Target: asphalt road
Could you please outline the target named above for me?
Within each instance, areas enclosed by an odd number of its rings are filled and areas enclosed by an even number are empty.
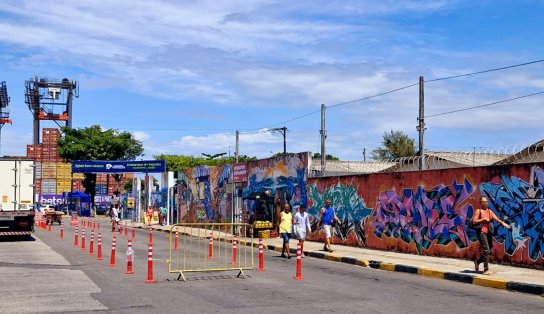
[[[138,229],[134,246],[135,250],[134,275],[125,275],[125,253],[127,238],[118,236],[116,267],[109,267],[111,244],[111,232],[106,226],[102,227],[104,261],[96,261],[96,241],[94,255],[73,246],[73,228],[66,227],[64,240],[59,240],[59,226],[54,225],[52,233],[39,229],[35,235],[36,241],[0,242],[0,313],[61,312],[86,313],[106,312],[111,313],[274,313],[316,313],[321,312],[344,313],[350,312],[367,313],[544,313],[544,298],[535,296],[401,273],[384,271],[307,257],[303,259],[303,281],[294,280],[296,259],[282,259],[277,252],[265,252],[265,272],[246,271],[246,279],[236,278],[237,271],[187,274],[188,282],[176,281],[177,275],[168,273],[166,260],[168,256],[168,239],[165,233],[154,232],[154,278],[156,283],[145,283],[147,276],[147,248],[148,232]]]

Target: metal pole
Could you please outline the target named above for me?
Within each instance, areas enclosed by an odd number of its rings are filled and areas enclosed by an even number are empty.
[[[324,104],[322,104],[321,107],[321,128],[320,132],[321,136],[321,167],[322,175],[325,171],[326,155],[325,141],[326,137],[325,122],[325,108],[326,108]]]
[[[283,129],[283,138],[284,152],[284,156],[286,153],[286,132],[287,128],[285,127],[281,128]]]
[[[237,129],[236,134],[236,145],[235,158],[237,164],[239,161],[239,132]]]
[[[419,124],[416,128],[419,133],[419,158],[420,156],[419,165],[419,170],[423,170],[425,168],[424,159],[424,133],[425,129],[424,116],[424,77],[420,75],[419,82],[419,115],[418,120]]]

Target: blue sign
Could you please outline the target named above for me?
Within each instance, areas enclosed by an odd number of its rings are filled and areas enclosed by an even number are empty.
[[[166,164],[164,160],[149,160],[147,161],[72,161],[72,172],[75,173],[144,173],[161,173],[166,171]]]

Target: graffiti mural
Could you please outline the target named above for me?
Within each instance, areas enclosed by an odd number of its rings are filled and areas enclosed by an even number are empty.
[[[309,153],[299,153],[248,163],[248,185],[243,190],[242,194],[246,204],[247,211],[251,215],[257,213],[263,206],[262,213],[267,217],[272,216],[272,207],[273,199],[278,199],[283,203],[287,202],[293,205],[307,205],[306,176]],[[263,195],[263,192],[265,196],[269,196],[270,200],[261,198],[257,199],[255,196]]]
[[[454,242],[458,248],[466,248],[470,243],[470,238],[467,234],[466,220],[472,216],[473,210],[472,206],[465,202],[474,189],[471,183],[466,178],[463,183],[458,185],[455,179],[450,186],[437,186],[426,192],[422,186],[418,187],[415,193],[410,189],[404,189],[400,197],[395,191],[381,192],[376,205],[376,210],[372,213],[373,220],[371,224],[373,228],[373,233],[379,238],[386,237],[398,239],[406,243],[414,243],[419,254],[424,249],[428,249],[433,243],[444,245]]]
[[[192,169],[185,170],[178,173],[178,187],[177,208],[176,215],[180,214],[179,222],[226,222],[230,221],[231,211],[229,197],[227,193],[227,186],[229,178],[231,174],[231,166],[228,165],[220,167],[199,166]]]
[[[320,210],[324,207],[326,199],[330,199],[337,215],[342,222],[341,225],[334,228],[334,235],[345,241],[350,237],[355,237],[355,241],[360,245],[364,244],[366,238],[364,228],[364,220],[371,213],[371,209],[366,206],[364,199],[358,195],[356,187],[350,184],[346,186],[342,183],[338,183],[333,186],[328,187],[321,194],[316,184],[309,185],[309,202],[308,213],[313,216],[312,223],[312,230],[316,230],[317,226],[317,220],[320,214]]]
[[[499,218],[503,219],[513,227],[509,229],[504,228],[499,224],[495,222],[495,239],[504,246],[505,253],[509,255],[515,254],[517,250],[527,249],[529,258],[534,261],[544,256],[544,171],[538,167],[533,167],[531,170],[530,181],[526,182],[516,177],[509,177],[505,175],[500,175],[500,181],[496,182],[482,183],[480,187],[482,196],[486,196],[489,201],[489,206]]]

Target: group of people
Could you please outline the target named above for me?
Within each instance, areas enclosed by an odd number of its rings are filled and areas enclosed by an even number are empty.
[[[159,225],[166,225],[167,220],[168,208],[165,206],[161,206],[158,211]],[[155,211],[157,211],[155,206],[151,205],[153,206],[148,207],[146,214],[148,223],[151,224]]]
[[[511,228],[511,226],[496,216],[488,207],[488,200],[484,195],[480,199],[480,208],[476,209],[470,223],[475,227],[480,247],[481,253],[478,259],[474,261],[474,270],[479,273],[479,267],[483,262],[484,270],[483,275],[491,275],[489,268],[489,258],[493,242],[492,239],[493,231],[492,229],[494,220],[507,229]],[[279,215],[279,232],[283,242],[282,252],[281,256],[285,258],[291,258],[289,243],[292,234],[298,240],[301,245],[301,249],[303,249],[304,240],[312,233],[309,216],[304,205],[295,207],[296,213],[292,215],[290,204],[286,203],[283,208],[283,210]],[[325,241],[323,250],[329,252],[333,252],[331,245],[332,227],[335,223],[340,224],[340,220],[336,214],[330,199],[326,199],[325,205],[320,211],[317,226],[322,228],[325,234]]]
[[[283,240],[282,257],[290,259],[291,257],[289,243],[292,235],[298,240],[301,245],[301,250],[303,250],[304,241],[312,233],[309,215],[306,211],[306,206],[302,205],[295,207],[296,211],[294,215],[291,212],[291,205],[287,203],[284,205],[284,209],[279,216],[279,234]],[[332,229],[333,222],[340,223],[340,219],[338,218],[329,198],[325,202],[325,207],[321,208],[317,226],[322,228],[325,233],[325,240],[324,251],[333,252],[331,245]]]

